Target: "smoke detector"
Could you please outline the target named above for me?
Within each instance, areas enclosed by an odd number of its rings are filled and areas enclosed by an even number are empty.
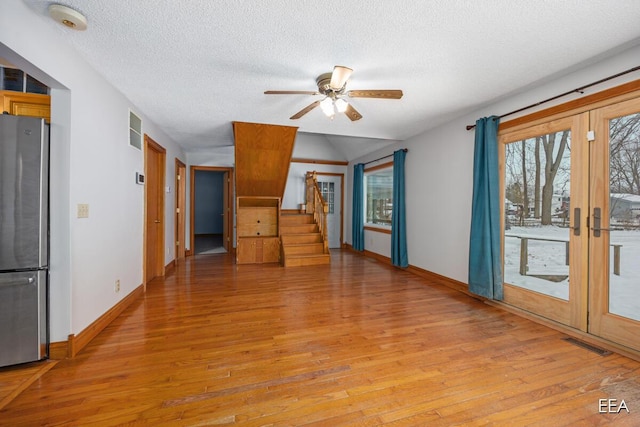
[[[87,29],[87,18],[79,12],[66,6],[58,4],[51,4],[48,9],[50,15],[53,19],[69,28],[80,31]]]

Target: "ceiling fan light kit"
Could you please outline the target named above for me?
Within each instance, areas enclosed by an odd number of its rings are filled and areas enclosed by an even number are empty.
[[[48,9],[50,15],[55,21],[60,23],[71,29],[82,31],[86,30],[87,26],[87,18],[79,12],[69,7],[59,4],[51,4]]]
[[[335,66],[333,72],[329,73],[324,73],[316,78],[317,92],[305,91],[273,91],[269,90],[264,92],[266,94],[286,95],[291,94],[314,95],[326,95],[322,101],[316,101],[309,105],[290,117],[292,121],[300,118],[319,105],[324,114],[328,117],[333,118],[336,112],[345,114],[352,122],[361,119],[362,115],[345,100],[342,96],[368,98],[391,99],[400,99],[403,95],[402,90],[368,90],[346,91],[346,84],[353,71],[352,69],[344,66]]]

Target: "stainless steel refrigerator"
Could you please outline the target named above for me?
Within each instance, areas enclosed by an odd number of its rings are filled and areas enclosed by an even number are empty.
[[[5,366],[40,360],[48,357],[48,217],[49,131],[43,119],[2,114],[0,118],[0,366]]]

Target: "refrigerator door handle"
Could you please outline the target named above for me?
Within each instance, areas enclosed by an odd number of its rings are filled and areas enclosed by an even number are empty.
[[[6,288],[20,286],[24,286],[33,285],[37,283],[35,274],[29,275],[29,277],[24,277],[24,273],[22,277],[16,277],[22,273],[0,273],[0,288]]]

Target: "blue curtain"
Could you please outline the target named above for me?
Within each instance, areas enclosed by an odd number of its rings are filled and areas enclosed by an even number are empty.
[[[404,165],[406,154],[406,150],[399,150],[394,152],[393,173],[393,203],[391,228],[391,260],[393,265],[400,267],[409,267],[408,258],[406,236],[406,222],[405,199],[405,174]]]
[[[476,123],[475,138],[472,210],[469,255],[469,291],[493,300],[503,300],[502,277],[500,243],[500,209],[498,155],[498,143],[497,138],[499,121],[499,117],[480,118]]]
[[[354,165],[353,192],[352,215],[352,248],[359,251],[364,251],[364,164],[361,163]]]

